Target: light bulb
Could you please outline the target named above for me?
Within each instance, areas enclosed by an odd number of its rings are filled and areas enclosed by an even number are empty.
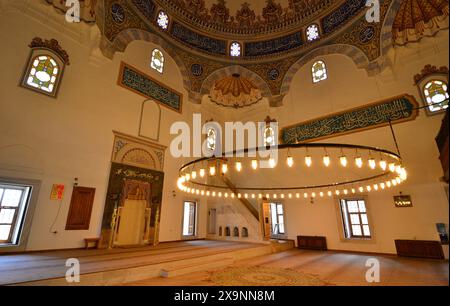
[[[262,193],[261,195],[260,193],[258,196],[259,199],[262,199],[263,197]]]
[[[244,198],[247,199],[248,199],[248,194],[244,194]]]
[[[191,192],[191,188],[188,187],[186,190],[187,193],[190,193]]]
[[[216,192],[214,190],[212,193],[212,197],[216,197]]]
[[[209,172],[211,176],[214,176],[216,173],[216,168],[213,166],[211,166]]]
[[[324,193],[322,192],[321,191],[319,195],[321,196],[319,197],[324,197]]]
[[[330,191],[328,191],[328,196],[332,197],[330,196],[332,196],[332,192]]]
[[[396,180],[397,183],[400,184],[401,184],[402,181],[400,177],[397,177]]]
[[[387,181],[386,184],[387,187],[390,188],[391,188],[392,184],[391,181]]]
[[[364,188],[363,187],[359,187],[359,190],[362,194],[364,192]]]
[[[395,186],[397,186],[397,182],[394,178],[392,181],[392,185]]]
[[[376,183],[373,187],[375,191],[378,191],[379,189],[378,183],[377,185]]]
[[[252,160],[251,165],[252,163],[252,168],[255,170],[257,170],[258,166],[258,161],[256,160]]]
[[[308,198],[308,193],[304,193],[304,197],[305,199]]]
[[[340,191],[338,190],[336,190],[335,193],[338,197],[340,195]]]
[[[235,198],[235,194],[233,192],[231,195],[231,198],[235,199],[233,198]]]
[[[352,193],[355,194],[356,193],[356,189],[354,188],[352,188]]]
[[[292,156],[288,156],[287,159],[287,163],[288,167],[293,167],[294,163],[294,160]]]
[[[316,193],[314,191],[311,195],[312,198],[315,198],[316,197]]]
[[[285,195],[283,194],[281,194],[281,199],[284,199],[285,197]]]
[[[207,195],[209,198],[210,194],[210,191],[207,191],[206,193],[206,197]]]
[[[310,156],[306,156],[305,159],[305,163],[307,167],[311,167],[312,165],[312,157]]]
[[[292,194],[290,192],[288,195],[289,200],[290,199],[292,199]]]
[[[242,169],[242,163],[240,162],[236,162],[236,169],[239,173]]]
[[[219,192],[218,195],[219,198],[223,197],[222,196],[222,192]]]
[[[228,193],[225,193],[224,196],[226,198],[228,198]]]
[[[347,167],[348,163],[347,157],[345,156],[341,156],[340,158],[340,162],[343,167]]]
[[[200,169],[199,174],[201,175],[199,176],[203,178],[205,175],[205,169]]]
[[[401,166],[397,166],[395,171],[396,171],[397,174],[401,175],[402,171],[402,167]]]
[[[255,197],[255,194],[252,194],[251,197],[253,199],[255,199],[256,195]]]
[[[239,199],[243,197],[242,196],[239,192],[238,194],[238,197]]]
[[[270,195],[268,194],[266,194],[266,198],[267,200],[270,199]]]
[[[383,191],[386,187],[385,183],[380,183],[380,186]]]
[[[371,169],[375,169],[376,167],[376,162],[374,158],[370,158],[369,161],[369,166]]]
[[[274,159],[272,158],[270,158],[269,161],[269,165],[272,169],[273,168],[276,166],[276,163]]]
[[[193,194],[195,194],[196,190],[194,189],[192,189],[191,192]]]
[[[382,170],[385,171],[387,168],[387,162],[383,160],[381,160],[379,164]]]
[[[296,193],[296,198],[299,199],[300,198],[300,194],[298,193]]]
[[[362,168],[363,164],[363,161],[361,157],[356,157],[355,159],[355,163],[358,168]]]
[[[202,197],[203,196],[205,195],[205,191],[203,189],[201,192]]]
[[[196,179],[197,177],[197,172],[196,171],[192,171],[191,176],[192,179]]]
[[[277,199],[278,195],[277,197],[277,194],[273,194],[273,198],[276,199]]]
[[[331,162],[330,157],[327,155],[323,157],[323,162],[326,167],[329,167]]]
[[[395,163],[391,163],[390,162],[389,167],[390,172],[395,172],[396,167]]]
[[[344,191],[345,196],[346,195],[348,194],[348,190],[346,188]]]
[[[190,174],[186,174],[185,176],[185,180],[188,181],[189,181],[191,177]]]
[[[228,172],[228,165],[227,164],[223,164],[222,167],[222,173],[225,174]]]
[[[371,186],[367,186],[366,188],[369,193],[372,189],[372,187]]]
[[[197,189],[195,193],[197,194],[195,195],[199,195],[200,194],[200,190]]]
[[[400,176],[402,180],[406,180],[408,176],[407,173],[406,169],[404,168],[402,168],[401,174]]]

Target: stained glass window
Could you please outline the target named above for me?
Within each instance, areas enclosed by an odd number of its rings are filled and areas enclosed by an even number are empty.
[[[216,133],[215,129],[211,128],[209,128],[207,134],[206,145],[208,150],[213,151],[216,149]]]
[[[312,72],[313,82],[316,83],[326,80],[328,78],[326,65],[325,64],[323,61],[318,61],[314,63],[312,67]]]
[[[55,85],[60,72],[60,69],[56,61],[51,57],[47,55],[41,55],[33,59],[30,69],[28,73],[28,77],[26,81],[26,84],[32,87],[43,91],[47,93],[53,93],[55,89]]]
[[[446,83],[440,80],[432,80],[425,85],[423,92],[427,102],[429,106],[429,112],[438,112],[444,110],[448,108],[449,97],[447,85]]]
[[[163,29],[163,30],[167,30],[169,25],[169,17],[164,11],[160,11],[158,17],[157,22],[159,27]]]
[[[314,24],[313,24],[309,26],[306,31],[307,40],[310,42],[316,40],[320,38],[319,29],[318,25]]]
[[[154,49],[152,53],[151,68],[159,72],[159,73],[163,73],[164,67],[164,56],[162,52],[158,49]]]
[[[240,57],[241,55],[241,44],[237,42],[233,42],[230,47],[230,55],[233,57]]]

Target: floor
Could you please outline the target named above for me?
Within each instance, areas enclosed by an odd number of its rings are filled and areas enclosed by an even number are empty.
[[[406,258],[399,258],[395,256],[372,256],[346,253],[306,251],[294,249],[285,252],[239,261],[227,268],[215,271],[198,272],[167,279],[159,278],[142,281],[127,285],[136,286],[208,286],[223,285],[214,281],[216,274],[226,273],[226,270],[234,269],[238,272],[241,268],[244,275],[246,267],[270,268],[274,271],[281,270],[289,272],[295,272],[310,276],[322,281],[321,285],[356,286],[374,285],[391,286],[449,286],[449,266],[448,261],[441,261]],[[366,278],[366,273],[369,268],[366,265],[366,260],[376,258],[380,263],[380,283],[367,283]],[[242,280],[229,285],[256,285],[246,282],[246,277],[235,273]]]
[[[143,266],[148,265],[156,265],[162,263],[193,258],[201,256],[220,254],[254,248],[261,245],[252,243],[197,240],[199,241],[191,241],[167,243],[162,243],[155,247],[148,247],[128,249],[96,250],[73,250],[42,252],[38,252],[14,255],[0,255],[0,285],[11,284],[64,277],[67,270],[66,264],[66,260],[70,258],[76,258],[79,260],[82,274],[116,270]]]

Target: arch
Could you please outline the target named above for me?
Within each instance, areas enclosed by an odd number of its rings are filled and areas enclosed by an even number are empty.
[[[219,236],[222,236],[223,234],[223,230],[221,225],[219,228]]]
[[[233,232],[233,236],[235,237],[239,237],[239,228],[236,226],[235,225]]]
[[[154,34],[144,30],[138,29],[127,29],[120,32],[115,38],[112,42],[103,37],[100,44],[100,48],[102,52],[107,58],[112,59],[116,52],[124,52],[130,43],[136,40],[140,40],[153,43],[158,45],[162,49],[174,60],[180,70],[183,80],[183,86],[189,93],[191,89],[191,82],[189,77],[189,73],[185,66],[184,62],[172,46],[160,37]]]
[[[249,235],[247,227],[243,227],[242,230],[242,237],[244,238],[249,237]]]
[[[364,52],[360,49],[354,46],[345,44],[334,44],[320,47],[313,50],[306,54],[295,63],[291,67],[286,74],[282,82],[282,85],[280,93],[281,96],[285,96],[289,91],[292,79],[293,79],[296,73],[310,61],[319,56],[322,56],[336,54],[344,55],[350,58],[355,64],[359,69],[364,69],[369,70],[370,63],[368,58]]]
[[[394,46],[392,38],[392,28],[397,14],[401,4],[402,0],[393,0],[389,7],[383,22],[380,35],[380,43],[381,57],[385,56]]]
[[[195,102],[200,104],[201,100],[204,95],[209,95],[212,87],[214,86],[215,82],[233,74],[238,74],[246,78],[251,79],[260,90],[262,94],[262,96],[268,99],[271,107],[275,98],[272,93],[268,85],[259,75],[252,71],[242,66],[238,65],[230,66],[218,69],[209,75],[203,82],[200,91],[200,95],[192,97],[195,101]]]
[[[228,225],[225,229],[225,235],[226,237],[230,237],[231,235],[231,231],[229,226]]]

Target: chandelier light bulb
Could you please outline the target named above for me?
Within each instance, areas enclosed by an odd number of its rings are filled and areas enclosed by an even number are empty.
[[[304,193],[304,198],[307,199],[308,197],[308,193]]]
[[[205,169],[200,169],[199,174],[201,175],[199,176],[203,178],[205,175]]]
[[[252,168],[252,169],[257,170],[258,166],[258,161],[256,160],[252,160],[251,164]]]
[[[310,156],[306,156],[305,159],[305,163],[307,167],[311,167],[312,165],[312,157]]]
[[[332,192],[330,191],[328,191],[328,196],[332,197],[330,196],[332,196]]]
[[[376,167],[376,162],[374,158],[370,158],[369,161],[369,166],[371,169],[375,169]]]
[[[226,198],[228,198],[228,193],[225,193],[224,196]]]
[[[206,196],[210,197],[208,196],[210,196],[210,191],[206,191]]]
[[[262,193],[261,195],[260,193],[258,196],[259,199],[262,199],[263,197]]]
[[[400,177],[397,177],[396,180],[397,183],[400,184],[401,184],[402,181]]]
[[[242,169],[242,163],[240,162],[236,162],[236,169],[239,173]]]
[[[193,188],[191,191],[192,194],[195,194],[196,192],[195,188],[194,190]]]
[[[227,164],[223,164],[222,167],[222,173],[225,174],[228,172],[228,165]]]
[[[392,185],[395,186],[397,186],[397,182],[394,178],[392,181]]]
[[[356,189],[354,188],[352,188],[352,194],[355,194],[356,193]]]
[[[338,197],[340,195],[340,191],[338,190],[337,189],[335,193]]]
[[[355,163],[358,168],[362,168],[363,164],[363,161],[361,157],[356,157],[355,159]]]
[[[385,183],[381,183],[380,186],[383,191],[386,187]]]
[[[275,160],[272,158],[270,158],[269,161],[269,165],[271,168],[275,168],[276,164]]]
[[[323,162],[326,167],[329,167],[331,162],[330,157],[329,155],[325,155],[323,158]]]
[[[248,199],[248,194],[244,194],[244,198],[247,199]]]
[[[390,163],[389,166],[390,173],[391,171],[392,173],[395,172],[396,167],[395,163]]]
[[[407,172],[405,168],[404,169],[403,167],[401,172],[400,177],[403,181],[407,179],[408,175],[407,176]]]
[[[348,160],[346,156],[345,155],[340,157],[340,162],[343,167],[347,167],[348,163]]]
[[[276,199],[278,198],[277,194],[273,194],[273,198]]]
[[[359,187],[359,190],[362,194],[364,192],[364,188],[363,187]]]
[[[219,198],[223,197],[222,196],[222,192],[219,192],[218,195]]]
[[[268,194],[266,194],[266,198],[267,200],[270,199],[270,195]]]
[[[201,192],[202,197],[203,196],[205,195],[205,191],[203,189]]]
[[[299,199],[300,198],[300,194],[298,193],[296,193],[296,198]]]
[[[316,197],[316,193],[314,191],[311,195],[312,198],[315,198]]]
[[[378,191],[379,189],[378,183],[377,185],[376,183],[373,187],[375,191]]]
[[[214,176],[216,174],[216,170],[215,166],[211,166],[209,172],[211,176]]]
[[[216,192],[214,190],[212,193],[212,197],[216,197]]]
[[[379,164],[382,170],[385,171],[387,168],[387,162],[383,160],[381,160]]]
[[[292,199],[292,194],[290,192],[288,195],[289,200],[290,199]]]
[[[186,181],[190,181],[191,176],[190,175],[189,173],[185,175],[185,179]]]
[[[233,192],[231,195],[231,198],[235,199],[233,198],[235,198],[235,194]]]
[[[287,163],[288,167],[292,168],[294,164],[294,160],[292,156],[288,156],[287,159]]]
[[[188,187],[186,190],[188,194],[189,193],[191,192],[191,188]]]
[[[191,176],[192,179],[196,179],[197,177],[197,172],[196,171],[192,171]]]
[[[256,195],[255,197],[255,194],[252,194],[251,197],[253,199],[255,199]]]
[[[366,189],[369,193],[372,189],[372,187],[371,186],[367,186]]]
[[[402,171],[403,168],[401,166],[397,166],[395,171],[396,171],[397,174],[401,175]]]
[[[238,198],[241,199],[242,197],[242,196],[239,192],[238,194]]]
[[[281,194],[281,199],[284,199],[285,198],[285,194]]]
[[[321,196],[319,197],[324,197],[324,193],[322,192],[321,191],[319,195]]]
[[[346,188],[344,191],[345,196],[346,195],[348,194],[348,190]]]
[[[392,184],[391,181],[387,181],[386,184],[387,187],[390,188],[391,188]]]

